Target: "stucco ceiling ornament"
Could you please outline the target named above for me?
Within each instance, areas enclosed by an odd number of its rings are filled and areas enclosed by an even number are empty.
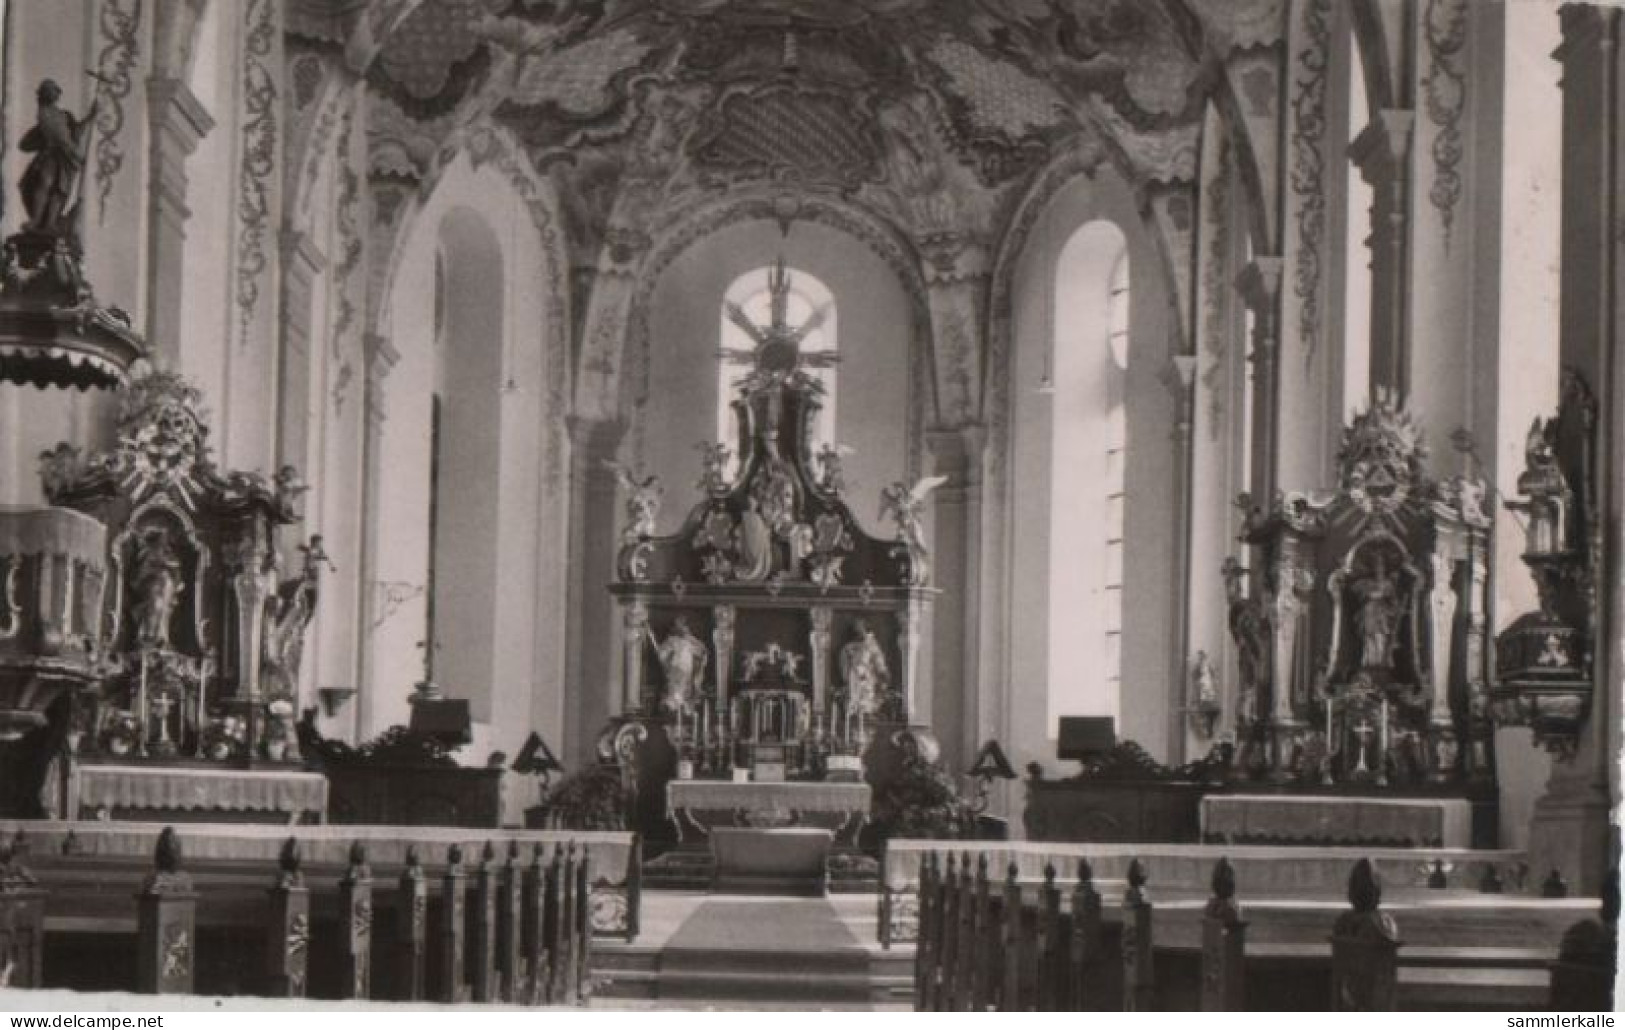
[[[1246,49],[1271,45],[1282,41],[1285,36],[1285,0],[1185,0],[1201,20],[1215,51],[1222,54],[1234,49]]]

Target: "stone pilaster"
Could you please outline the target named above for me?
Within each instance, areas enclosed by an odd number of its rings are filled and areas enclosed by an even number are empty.
[[[1276,488],[1288,490],[1319,489],[1332,481],[1343,406],[1342,269],[1347,178],[1346,135],[1348,96],[1346,5],[1329,0],[1304,0],[1290,5],[1287,68],[1289,101],[1283,109],[1283,154],[1280,310],[1277,399],[1279,424],[1291,430],[1277,435]]]
[[[615,655],[617,634],[614,605],[604,586],[614,575],[619,516],[616,511],[617,485],[614,473],[606,463],[616,458],[625,435],[625,424],[619,421],[572,418],[568,421],[570,442],[569,587],[566,683],[572,685],[565,695],[565,764],[570,767],[589,758],[593,740],[611,714],[619,709],[620,660]]]
[[[926,435],[934,474],[946,475],[949,480],[934,492],[933,585],[940,591],[935,600],[931,633],[931,672],[929,696],[919,698],[919,710],[913,713],[916,721],[930,723],[936,731],[950,769],[965,768],[979,746],[985,731],[977,719],[979,648],[973,610],[967,601],[981,593],[980,550],[983,498],[982,457],[986,434],[980,425],[932,430]]]
[[[280,235],[282,303],[281,337],[278,361],[278,380],[277,465],[290,464],[303,470],[307,464],[309,425],[314,413],[319,413],[323,406],[319,397],[313,404],[310,394],[312,307],[312,286],[316,275],[326,268],[326,258],[306,233],[285,228]]]
[[[186,162],[215,123],[184,81],[176,78],[151,78],[147,84],[148,115],[151,128],[149,157],[148,224],[147,339],[156,352],[173,366],[177,363],[184,300],[183,257],[187,221],[191,213],[187,200],[189,181]]]
[[[1370,234],[1372,314],[1370,326],[1370,384],[1373,392],[1383,388],[1404,396],[1409,388],[1409,329],[1408,306],[1410,274],[1409,231],[1410,153],[1414,115],[1410,110],[1384,109],[1354,140],[1348,153],[1373,191]]]
[[[1279,256],[1254,257],[1237,277],[1236,286],[1253,319],[1248,359],[1252,366],[1253,391],[1251,477],[1249,488],[1258,503],[1266,504],[1280,487],[1277,464],[1280,424],[1278,363],[1279,359],[1279,304],[1283,265]]]
[[[1625,240],[1617,221],[1625,195],[1625,17],[1619,9],[1575,3],[1561,8],[1563,42],[1556,55],[1563,67],[1563,176],[1561,231],[1561,361],[1588,383],[1597,401],[1595,466],[1599,477],[1592,494],[1599,509],[1599,537],[1585,542],[1599,558],[1593,700],[1574,753],[1555,760],[1545,794],[1537,801],[1529,835],[1532,872],[1541,877],[1554,867],[1581,893],[1594,894],[1619,857],[1610,850],[1610,808],[1618,795],[1619,685],[1625,669],[1621,648],[1625,596],[1620,565],[1625,478],[1618,472],[1625,448],[1621,389],[1625,376],[1618,338],[1625,313]]]
[[[363,634],[369,635],[378,621],[379,609],[385,600],[378,595],[382,584],[378,582],[379,555],[386,514],[379,510],[383,427],[386,416],[386,379],[401,355],[385,337],[370,333],[364,338],[365,374],[363,407],[362,482],[362,526],[359,619]],[[356,739],[365,738],[375,729],[375,692],[388,687],[373,682],[374,663],[371,639],[364,639],[357,651],[359,666],[355,680],[360,687],[354,708],[356,723],[354,731]]]

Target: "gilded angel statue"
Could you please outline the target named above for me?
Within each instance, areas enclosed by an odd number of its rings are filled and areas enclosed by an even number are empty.
[[[640,478],[625,466],[613,461],[606,461],[605,465],[615,472],[619,484],[626,493],[626,507],[627,523],[621,534],[622,546],[628,546],[654,535],[660,505],[664,490],[658,476],[653,474]]]
[[[892,555],[907,558],[905,576],[910,585],[923,586],[928,584],[930,576],[929,549],[925,542],[922,519],[929,494],[948,480],[946,475],[923,477],[911,487],[900,480],[882,490],[881,518],[891,518],[896,524],[896,537],[900,545],[893,549]]]

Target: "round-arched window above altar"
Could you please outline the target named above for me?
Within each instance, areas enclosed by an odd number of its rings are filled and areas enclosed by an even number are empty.
[[[775,329],[787,330],[796,341],[802,357],[801,368],[823,386],[822,408],[812,430],[813,452],[835,440],[837,401],[837,326],[835,298],[829,289],[816,277],[795,268],[787,268],[788,290],[781,328],[774,326],[773,296],[770,284],[773,266],[765,266],[740,275],[725,292],[720,315],[720,345],[718,371],[717,439],[734,447],[738,438],[731,405],[737,393],[736,385],[756,367],[758,346],[766,333]]]

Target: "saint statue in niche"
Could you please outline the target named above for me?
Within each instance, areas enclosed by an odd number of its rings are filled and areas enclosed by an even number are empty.
[[[890,682],[890,674],[885,655],[867,622],[860,621],[854,626],[853,639],[843,647],[840,658],[840,666],[851,710],[872,716],[877,714]]]
[[[142,645],[165,648],[169,646],[171,617],[181,589],[181,564],[168,529],[160,526],[148,526],[139,538],[135,584],[139,598],[136,605],[138,640]]]
[[[740,557],[734,567],[735,577],[744,582],[759,582],[764,580],[772,573],[774,564],[772,530],[761,510],[760,502],[754,496],[749,499],[748,508],[741,514],[737,531],[736,549]]]
[[[71,113],[58,107],[63,91],[55,81],[45,78],[37,88],[38,113],[36,123],[20,140],[18,149],[33,155],[18,184],[27,216],[26,231],[42,235],[69,236],[72,226],[72,214],[78,202],[88,141],[88,134],[96,119],[99,101],[94,101],[83,119],[75,119]]]
[[[1380,553],[1376,557],[1373,571],[1353,584],[1352,590],[1360,602],[1357,624],[1361,635],[1361,669],[1392,669],[1396,630],[1401,612],[1401,601],[1397,577],[1388,571],[1385,560]]]
[[[692,697],[701,687],[709,655],[708,648],[692,633],[686,618],[678,616],[665,640],[656,645],[656,652],[661,665],[664,679],[664,689],[661,703],[663,708],[671,712],[688,711]]]

